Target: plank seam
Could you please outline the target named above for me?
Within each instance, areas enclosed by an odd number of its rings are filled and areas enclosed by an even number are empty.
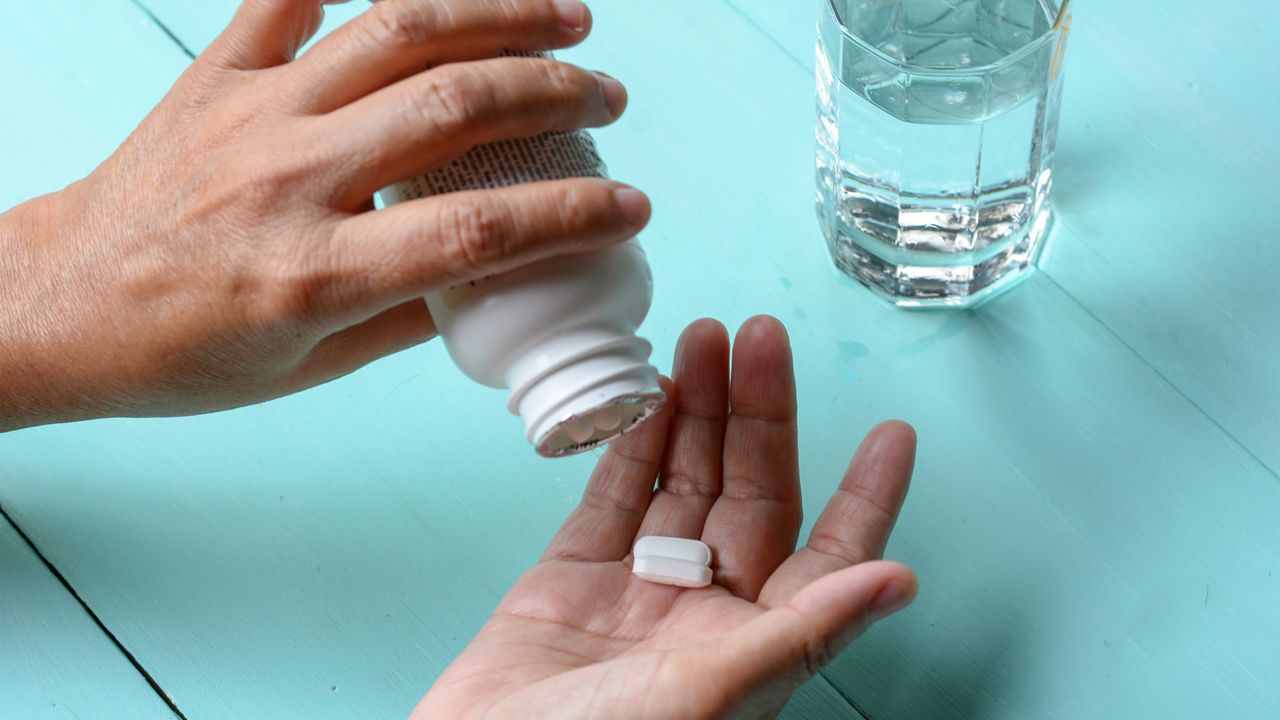
[[[814,676],[829,688],[848,705],[855,715],[856,720],[872,720],[870,716],[861,708],[855,703],[851,697],[847,695],[821,672]]]
[[[178,719],[187,720],[170,695],[164,691],[155,678],[147,671],[133,654],[105,624],[64,576],[36,545],[30,537],[0,503],[0,515],[14,530],[22,540],[80,606],[89,617],[137,672],[142,676],[153,691]]]
[[[733,0],[722,0],[732,11],[764,37],[767,41],[773,45],[809,75],[814,74],[804,60],[796,55],[785,45],[773,37],[771,33],[737,5]],[[816,43],[816,33],[817,13],[815,13],[814,21],[815,25],[814,38]]]
[[[1280,481],[1280,474],[1249,448],[1211,414],[1170,379],[1163,371],[1150,361],[1143,354],[1062,285],[1048,272],[1043,268],[1037,267],[1037,271],[1077,306],[1108,334],[1117,341],[1154,373],[1160,380],[1171,388],[1192,407],[1230,440],[1236,447],[1242,451],[1275,480]]]
[[[149,8],[145,6],[141,0],[128,0],[135,6],[171,40],[190,60],[194,60],[196,56],[169,27],[154,14]]]

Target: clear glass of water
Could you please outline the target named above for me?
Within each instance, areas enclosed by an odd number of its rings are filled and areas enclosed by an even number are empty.
[[[1067,0],[822,0],[817,51],[818,102],[817,157],[818,208],[823,231],[837,267],[902,307],[972,307],[1013,285],[1031,271],[1050,227],[1053,160],[1061,98],[1063,63],[1070,24]]]

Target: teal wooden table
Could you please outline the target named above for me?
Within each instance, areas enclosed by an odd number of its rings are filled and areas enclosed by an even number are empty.
[[[657,212],[646,237],[659,291],[646,331],[665,367],[680,327],[703,314],[734,324],[763,311],[787,321],[797,347],[805,503],[810,520],[833,489],[853,444],[876,420],[897,415],[918,425],[922,441],[917,477],[889,555],[918,569],[922,591],[915,607],[877,627],[802,691],[786,711],[789,718],[1280,718],[1280,247],[1273,211],[1280,196],[1280,64],[1273,59],[1280,5],[1262,0],[1207,4],[1183,0],[1077,2],[1060,142],[1056,232],[1038,275],[978,313],[916,314],[894,310],[831,270],[813,215],[813,6],[778,0],[595,0],[596,33],[564,57],[624,78],[633,96],[628,116],[598,136],[614,174],[650,191]],[[0,718],[391,718],[405,716],[575,504],[593,457],[548,462],[532,456],[498,394],[464,382],[436,343],[395,356],[318,390],[265,405],[195,419],[101,421],[0,435]],[[234,0],[63,0],[37,4],[0,0],[0,209],[72,181],[110,153],[231,14]],[[329,27],[364,8],[355,3],[330,11]]]

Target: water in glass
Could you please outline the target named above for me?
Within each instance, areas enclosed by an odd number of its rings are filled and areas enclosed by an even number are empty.
[[[818,203],[820,219],[835,262],[843,270],[902,306],[972,306],[1013,284],[1030,270],[1050,226],[1053,161],[1062,84],[1062,63],[1069,17],[1056,0],[822,0],[817,59],[818,93]]]

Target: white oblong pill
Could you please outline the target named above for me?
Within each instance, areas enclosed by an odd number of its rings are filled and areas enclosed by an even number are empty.
[[[611,406],[602,409],[593,414],[592,420],[596,428],[603,431],[610,432],[618,429],[622,424],[623,418],[621,409],[615,406]]]
[[[633,573],[642,579],[653,582],[691,588],[705,587],[711,583],[713,575],[711,568],[711,552],[708,546],[700,541],[682,538],[658,536],[646,536],[638,540],[633,549]]]
[[[569,435],[573,442],[578,443],[582,443],[588,440],[594,435],[595,429],[590,418],[580,417],[576,417],[569,422],[566,427]]]
[[[647,536],[639,539],[633,549],[633,553],[637,558],[651,556],[673,558],[708,566],[711,562],[711,552],[708,546],[701,541],[675,537],[655,536]]]
[[[678,559],[651,556],[634,558],[633,573],[645,581],[690,588],[700,588],[710,585],[712,578],[712,569],[703,565]]]

